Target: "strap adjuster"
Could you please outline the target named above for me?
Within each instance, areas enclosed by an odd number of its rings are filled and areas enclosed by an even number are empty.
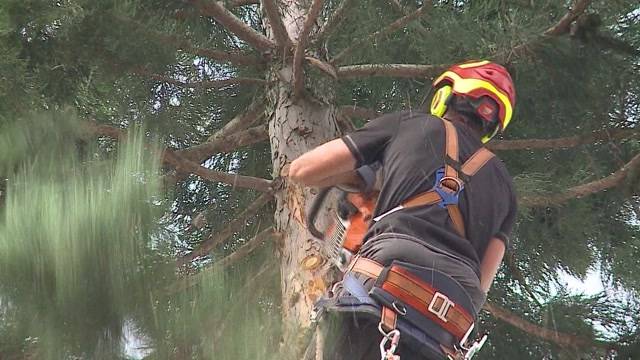
[[[439,292],[436,292],[428,306],[428,310],[445,323],[449,322],[446,317],[450,308],[456,305],[445,295]],[[439,307],[437,307],[438,300],[442,301]]]
[[[436,171],[436,182],[433,190],[440,196],[442,200],[438,203],[440,207],[445,207],[448,205],[457,205],[459,201],[459,196],[464,188],[464,184],[462,180],[456,177],[444,176],[445,172],[444,167]],[[454,182],[455,186],[455,189],[450,188],[452,187],[442,185],[445,181],[448,182]]]

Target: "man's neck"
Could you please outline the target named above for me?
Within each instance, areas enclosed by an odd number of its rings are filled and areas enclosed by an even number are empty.
[[[447,111],[443,116],[444,119],[449,121],[453,123],[460,123],[469,129],[475,134],[477,135],[479,139],[483,137],[481,131],[471,124],[471,120],[464,116],[464,115],[454,111]]]

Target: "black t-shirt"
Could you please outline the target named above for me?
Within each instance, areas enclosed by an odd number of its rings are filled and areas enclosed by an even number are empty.
[[[463,258],[479,273],[479,264],[491,237],[497,237],[506,242],[514,224],[516,215],[516,199],[511,178],[502,162],[495,156],[465,183],[465,187],[460,196],[459,207],[462,213],[468,238],[463,238],[456,232],[446,209],[436,205],[407,208],[387,215],[371,225],[365,240],[382,233],[402,233],[418,238],[432,246]],[[410,197],[429,190],[434,186],[436,171],[444,166],[445,144],[445,129],[441,120],[430,115],[416,112],[402,112],[385,115],[370,121],[362,128],[342,138],[357,160],[357,167],[378,162],[383,166],[383,181],[374,216],[382,214],[397,206]],[[463,124],[455,123],[458,136],[460,164],[464,162],[483,145],[476,135]]]

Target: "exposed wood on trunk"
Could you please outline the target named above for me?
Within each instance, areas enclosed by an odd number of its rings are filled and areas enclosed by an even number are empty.
[[[544,35],[549,36],[556,36],[564,34],[569,32],[570,25],[574,21],[584,12],[591,2],[591,0],[578,0],[574,2],[571,10],[566,13],[559,21],[559,22],[552,26],[544,32]]]
[[[305,212],[314,196],[312,189],[287,182],[284,190],[276,194],[277,203],[274,226],[276,230],[286,233],[282,247],[282,281],[283,303],[287,310],[284,315],[286,344],[297,344],[301,341],[298,327],[309,328],[309,315],[313,304],[322,293],[316,286],[308,287],[323,278],[322,273],[305,271],[300,266],[302,259],[310,254],[307,248],[312,238],[305,226]],[[322,106],[316,101],[304,98],[294,101],[285,82],[271,94],[275,105],[274,112],[269,123],[269,130],[273,159],[274,176],[283,175],[288,164],[300,155],[318,145],[338,136],[340,132],[336,122],[337,112],[333,106]],[[291,68],[284,76],[291,76]]]
[[[236,77],[228,79],[188,82],[182,81],[168,76],[140,71],[136,71],[138,74],[143,75],[151,79],[168,83],[174,85],[188,88],[201,89],[219,88],[235,84],[258,84],[262,85],[266,83],[266,81],[262,79],[250,78]]]
[[[321,94],[322,98],[316,98],[311,94],[295,97],[291,87],[294,82],[294,71],[302,75],[302,64],[309,33],[314,25],[322,5],[322,1],[282,0],[283,20],[290,38],[298,43],[297,70],[293,62],[285,61],[273,67],[269,75],[270,83],[268,94],[267,116],[269,120],[269,133],[274,177],[286,176],[289,163],[303,153],[329,140],[336,138],[341,133],[337,124],[337,114],[331,77],[324,77],[317,80],[327,82],[321,85],[324,90]],[[315,270],[304,270],[301,265],[304,258],[310,255],[318,255],[318,250],[312,246],[312,237],[305,225],[306,210],[314,196],[315,190],[291,183],[285,179],[283,190],[275,193],[276,203],[274,218],[274,229],[284,235],[277,249],[280,260],[283,319],[283,333],[280,358],[300,359],[309,339],[310,321],[310,313],[316,300],[324,293],[326,286],[331,280],[328,274],[328,263]],[[325,225],[325,218],[320,217],[319,226]],[[302,76],[296,78],[303,81]],[[271,33],[267,27],[267,34]]]
[[[255,216],[260,209],[273,199],[272,193],[263,193],[255,201],[248,206],[232,221],[223,229],[214,232],[195,249],[191,252],[177,259],[177,265],[181,266],[200,257],[208,255],[213,250],[233,235],[233,234],[241,229],[245,226],[247,221],[250,217]]]
[[[295,49],[293,63],[293,78],[294,98],[298,98],[302,95],[304,88],[304,71],[303,67],[304,57],[309,38],[309,35],[322,9],[324,1],[322,0],[313,0],[313,1],[305,19],[303,27],[299,35],[297,44]]]
[[[322,26],[313,39],[313,43],[318,43],[329,39],[330,35],[337,29],[344,18],[349,7],[355,0],[343,0],[340,4],[335,10],[329,18],[327,22]]]
[[[270,192],[272,189],[272,181],[260,178],[235,174],[231,174],[209,169],[199,165],[199,164],[182,157],[169,148],[162,150],[161,160],[163,164],[171,166],[178,172],[195,174],[206,180],[220,182],[232,185],[238,188],[245,188],[252,189],[264,192]],[[90,134],[101,136],[106,136],[121,140],[126,139],[126,133],[119,129],[114,127],[98,124],[94,122],[88,122],[84,125]]]
[[[199,9],[202,14],[213,18],[227,29],[256,49],[265,51],[275,48],[276,44],[265,36],[252,28],[224,7],[221,2],[208,0],[188,0]]]
[[[351,52],[364,44],[368,44],[372,42],[376,39],[396,31],[407,25],[409,23],[419,18],[424,12],[428,6],[427,5],[423,5],[414,12],[395,21],[383,29],[370,34],[366,37],[358,40],[353,41],[351,45],[333,57],[331,63],[336,64],[341,63]]]
[[[338,75],[340,79],[356,78],[361,77],[390,77],[413,78],[430,78],[445,70],[449,66],[445,65],[427,65],[405,64],[365,64],[361,65],[356,65],[342,66],[338,67]]]
[[[488,143],[487,147],[492,150],[511,150],[534,149],[558,149],[569,148],[584,145],[588,145],[603,141],[620,140],[640,137],[640,132],[636,129],[604,129],[587,134],[553,139],[533,139],[511,140],[495,140]]]
[[[560,205],[570,200],[579,198],[612,188],[621,185],[632,171],[640,168],[640,154],[634,157],[620,169],[614,173],[602,179],[585,184],[573,187],[558,194],[551,194],[540,196],[523,196],[519,201],[520,205],[533,207],[542,206],[555,206]]]
[[[282,20],[282,17],[278,8],[274,0],[262,0],[262,6],[270,23],[273,34],[276,41],[279,47],[284,48],[288,48],[291,44],[291,40],[288,35],[287,31]]]
[[[529,334],[556,344],[562,347],[575,348],[585,347],[590,348],[596,347],[603,348],[608,348],[608,346],[590,339],[571,334],[563,333],[547,329],[532,323],[507,310],[487,301],[483,307],[496,318],[509,324]]]
[[[242,147],[244,147],[268,140],[268,132],[266,124],[257,126],[244,130],[200,144],[177,152],[181,156],[195,162],[200,163],[217,153],[234,151]]]
[[[336,69],[332,64],[322,61],[321,60],[310,56],[306,56],[305,58],[309,63],[309,64],[313,66],[332,77],[333,79],[337,79],[338,77],[337,71]]]

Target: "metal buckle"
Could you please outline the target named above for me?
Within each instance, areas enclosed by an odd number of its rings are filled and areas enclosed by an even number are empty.
[[[449,192],[457,196],[463,190],[464,186],[464,184],[461,179],[453,177],[447,176],[445,176],[441,178],[439,182],[439,186],[444,190]],[[447,186],[442,185],[446,181],[452,181],[456,184],[456,189],[452,189]]]
[[[481,349],[489,336],[486,334],[481,337],[482,338],[474,342],[466,351],[465,355],[464,360],[469,360],[473,358]]]
[[[439,205],[440,207],[444,207],[448,205],[454,205],[458,204],[459,200],[459,196],[464,188],[464,184],[462,180],[458,178],[445,176],[445,171],[443,167],[436,172],[436,180],[435,185],[433,189],[441,198]],[[448,187],[442,185],[443,182],[450,180],[455,182],[457,189],[452,189]]]
[[[437,316],[441,320],[446,323],[447,321],[446,316],[448,312],[451,307],[455,307],[455,304],[445,295],[439,292],[436,292],[433,297],[428,307],[428,310]],[[442,303],[439,308],[436,309],[436,304],[439,299],[441,299]]]
[[[467,343],[468,339],[472,332],[475,326],[475,323],[472,323],[469,328],[466,332],[462,339],[460,340],[459,344],[461,348],[465,349],[465,344]]]

